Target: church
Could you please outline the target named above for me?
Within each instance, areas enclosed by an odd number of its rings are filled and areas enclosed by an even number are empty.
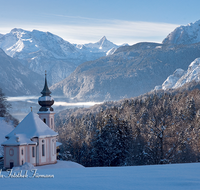
[[[45,84],[43,89],[41,93],[42,95],[38,100],[38,102],[41,107],[38,113],[36,114],[31,111],[19,124],[16,128],[7,135],[6,136],[6,141],[1,144],[4,148],[4,167],[8,169],[13,167],[22,165],[26,162],[33,164],[34,166],[38,166],[50,164],[53,164],[57,162],[56,143],[56,138],[59,134],[54,131],[54,111],[52,107],[51,107],[54,103],[54,99],[50,96],[51,92],[48,87],[46,73],[45,76]]]

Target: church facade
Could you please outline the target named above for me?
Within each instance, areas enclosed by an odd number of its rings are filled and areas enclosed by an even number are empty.
[[[38,102],[41,107],[38,113],[36,114],[31,111],[19,124],[15,129],[6,136],[7,140],[2,145],[4,148],[4,167],[8,169],[13,167],[22,165],[26,162],[33,164],[35,166],[37,166],[49,164],[53,164],[57,162],[56,143],[56,138],[58,135],[54,130],[54,111],[52,107],[51,107],[54,103],[54,99],[50,95],[51,93],[48,87],[47,82],[46,73],[45,75],[45,83],[44,88],[41,93],[42,95],[38,100]]]

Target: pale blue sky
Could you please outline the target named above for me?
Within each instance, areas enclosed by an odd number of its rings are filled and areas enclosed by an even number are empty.
[[[22,28],[26,30],[31,30],[36,29],[44,31],[48,31],[59,36],[72,43],[79,43],[96,42],[104,35],[111,41],[117,44],[127,43],[132,44],[143,41],[161,42],[166,37],[168,33],[174,30],[178,26],[194,22],[200,19],[200,13],[199,9],[200,5],[200,0],[118,0],[36,0],[32,1],[28,0],[0,0],[0,33],[4,34],[9,32],[13,28]]]

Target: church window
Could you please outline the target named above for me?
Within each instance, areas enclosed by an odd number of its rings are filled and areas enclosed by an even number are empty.
[[[21,149],[21,153],[23,156],[23,149]]]
[[[53,118],[51,118],[51,126],[53,129]]]
[[[42,156],[45,156],[45,146],[46,145],[42,144]]]
[[[9,151],[9,155],[12,156],[14,155],[14,150],[11,148]]]
[[[23,159],[22,161],[22,166],[23,164]]]
[[[32,157],[35,157],[35,147],[32,147]]]
[[[45,119],[44,117],[43,122],[46,123],[46,118]]]

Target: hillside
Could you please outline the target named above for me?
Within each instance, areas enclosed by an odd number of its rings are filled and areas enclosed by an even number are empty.
[[[166,78],[178,68],[186,70],[189,64],[196,58],[200,56],[200,43],[188,45],[181,45],[171,46],[162,44],[150,43],[141,43],[131,46],[118,48],[113,55],[100,58],[94,61],[86,62],[77,67],[75,71],[68,77],[62,81],[52,86],[51,89],[54,94],[63,95],[69,98],[72,98],[79,101],[87,101],[96,100],[100,101],[105,100],[118,100],[126,97],[128,98],[140,95],[152,90],[155,86],[163,83]]]
[[[43,86],[44,81],[44,77],[43,77],[27,68],[18,61],[5,54],[5,53],[1,48],[0,50],[0,66],[1,70],[0,75],[0,87],[7,96],[31,95],[38,94],[41,90]]]
[[[63,159],[69,159],[79,163],[85,166],[112,166],[135,165],[144,165],[164,163],[174,163],[197,162],[199,155],[199,125],[200,103],[199,99],[200,87],[199,83],[192,82],[190,86],[187,84],[180,88],[169,91],[155,91],[136,98],[126,99],[115,102],[108,102],[88,108],[72,109],[63,111],[57,114],[55,118],[55,127],[59,134],[59,141],[63,143],[62,147]]]

